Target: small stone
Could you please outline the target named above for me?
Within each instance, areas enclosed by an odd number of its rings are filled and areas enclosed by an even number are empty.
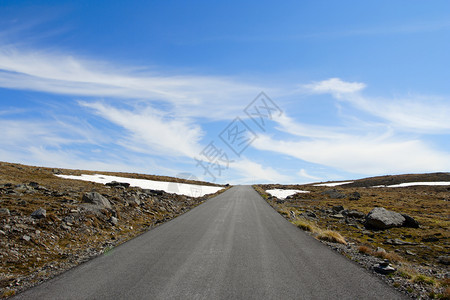
[[[344,209],[345,208],[341,205],[336,205],[338,206],[333,206],[332,209],[333,212],[338,213],[343,211]]]
[[[63,223],[62,223],[60,227],[61,227],[61,229],[69,231],[71,230],[71,227]]]
[[[374,269],[377,273],[383,274],[385,275],[390,274],[396,271],[396,269],[389,264],[389,261],[384,261],[375,266]]]
[[[349,195],[349,200],[358,200],[362,197],[361,196],[359,192],[354,192]]]
[[[112,216],[109,220],[110,223],[115,226],[118,224],[118,219],[116,217]]]
[[[342,219],[345,217],[340,213],[332,215],[330,217],[338,219]]]
[[[397,245],[418,245],[415,243],[408,242],[398,239],[387,239],[384,243],[384,244]]]
[[[3,215],[10,216],[10,212],[8,208],[0,208],[0,215]]]
[[[377,247],[376,250],[377,253],[386,253],[386,250],[385,249],[381,247]]]
[[[33,188],[35,188],[39,187],[39,184],[35,182],[30,182],[28,185]]]
[[[42,208],[40,208],[36,210],[31,214],[31,217],[39,219],[46,218],[46,210]]]
[[[439,256],[438,258],[438,262],[445,265],[450,265],[450,256]]]
[[[421,242],[422,241],[423,242],[438,242],[439,240],[439,238],[434,236],[430,236],[432,237],[426,237],[422,238]]]
[[[23,235],[22,239],[28,242],[31,240],[31,237],[27,235]]]

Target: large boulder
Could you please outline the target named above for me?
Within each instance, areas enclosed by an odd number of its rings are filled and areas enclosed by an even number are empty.
[[[108,199],[103,196],[97,192],[92,192],[84,194],[82,200],[83,202],[93,204],[99,207],[110,209],[112,209],[112,207]]]
[[[369,228],[380,230],[386,229],[394,227],[399,227],[403,226],[406,220],[402,214],[395,212],[387,210],[381,207],[377,207],[372,209],[366,217],[365,226]]]

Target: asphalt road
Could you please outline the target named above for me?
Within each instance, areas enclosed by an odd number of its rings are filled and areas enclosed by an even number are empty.
[[[271,208],[250,186],[236,186],[185,214],[146,233],[114,249],[108,253],[81,265],[19,295],[15,299],[403,299],[403,296],[363,269],[309,236],[288,222]]]

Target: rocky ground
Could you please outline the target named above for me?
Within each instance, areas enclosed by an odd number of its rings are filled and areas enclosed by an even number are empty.
[[[200,204],[213,195],[195,198],[151,190],[145,190],[119,183],[108,185],[58,178],[54,174],[78,175],[96,173],[88,171],[41,168],[0,162],[0,296],[5,297],[13,295],[17,292],[35,285],[79,264],[103,253],[107,254],[114,247],[164,222],[168,221]],[[101,174],[144,179],[191,183],[200,183],[176,178],[124,173],[101,172]]]
[[[391,285],[413,298],[430,299],[450,299],[450,273],[448,267],[450,263],[449,253],[450,247],[449,233],[450,217],[450,186],[423,186],[392,188],[372,188],[377,185],[388,185],[416,181],[450,181],[450,173],[435,173],[435,174],[392,176],[386,176],[361,180],[341,186],[333,187],[306,185],[261,185],[255,187],[271,206],[293,223],[306,230],[311,230],[309,226],[323,230],[337,232],[345,238],[345,244],[323,241],[332,248],[371,271]],[[284,200],[269,195],[264,191],[275,188],[307,190],[311,193],[299,193],[288,197]],[[313,236],[319,236],[312,231]]]

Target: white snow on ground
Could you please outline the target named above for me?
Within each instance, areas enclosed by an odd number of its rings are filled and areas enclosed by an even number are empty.
[[[309,191],[298,190],[280,189],[269,189],[271,190],[266,190],[266,192],[280,199],[284,199],[289,196],[298,193],[309,193]]]
[[[426,185],[431,186],[443,186],[450,185],[450,182],[447,182],[443,181],[441,182],[410,182],[392,185],[385,185],[373,186],[376,187],[402,187]]]
[[[103,175],[99,174],[91,175],[82,174],[81,176],[67,175],[56,175],[56,176],[67,179],[71,179],[87,181],[105,184],[113,181],[129,183],[130,186],[139,187],[145,189],[160,190],[164,191],[168,193],[174,193],[180,195],[184,195],[192,197],[200,197],[207,194],[211,194],[216,192],[222,189],[222,187],[210,186],[199,185],[180,183],[139,179],[121,177],[115,176]]]
[[[326,183],[316,184],[313,186],[323,186],[332,187],[346,184],[353,183],[353,181],[349,181],[345,182],[338,182]]]

